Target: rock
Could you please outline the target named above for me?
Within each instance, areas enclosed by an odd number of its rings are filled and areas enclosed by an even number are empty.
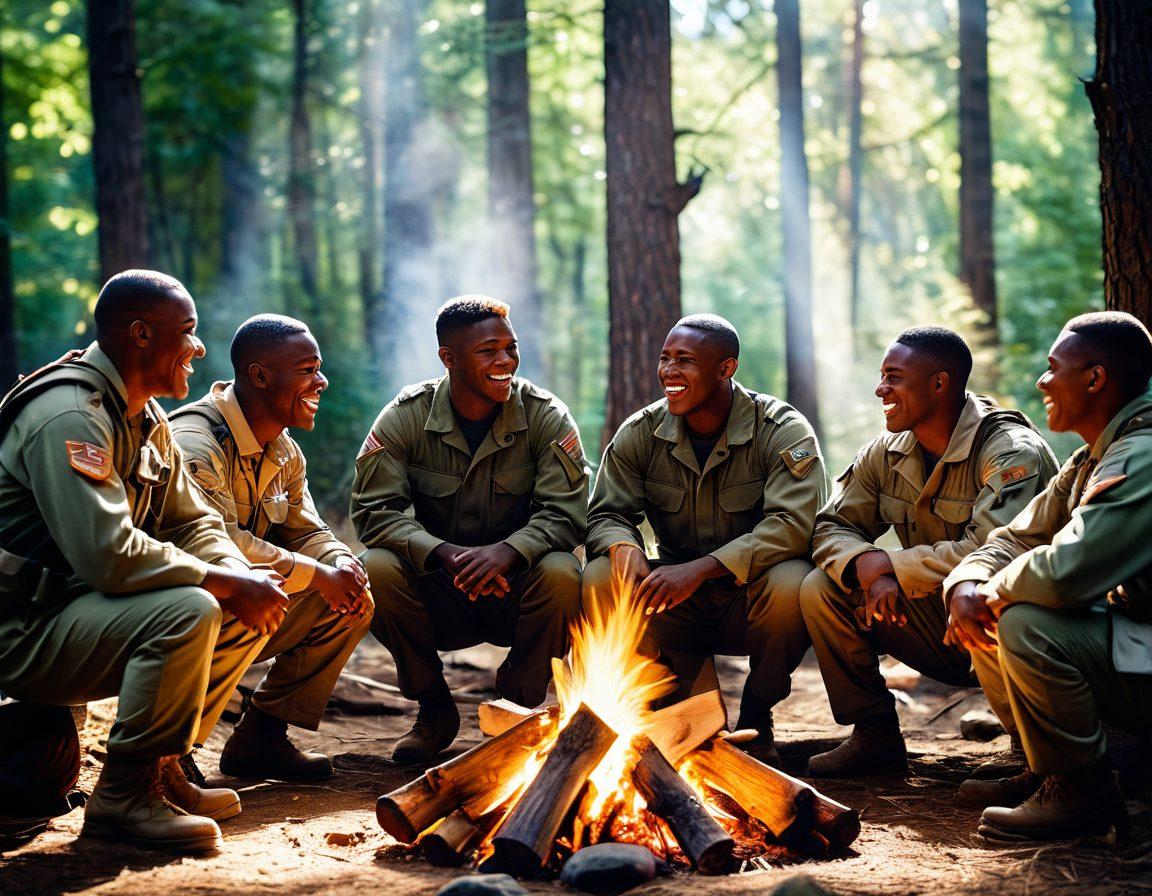
[[[366,835],[363,831],[347,832],[341,832],[333,831],[325,834],[325,840],[328,845],[333,846],[347,847],[359,844],[366,840]]]
[[[438,891],[437,896],[526,896],[527,892],[514,878],[507,874],[483,874],[459,877],[450,882]]]
[[[562,882],[576,889],[595,894],[617,894],[652,880],[657,874],[656,859],[649,850],[639,845],[611,843],[601,843],[579,850],[565,863],[560,878]]]
[[[1000,722],[992,713],[978,710],[974,710],[966,713],[960,720],[960,729],[962,737],[967,740],[984,742],[992,740],[1005,732],[1005,730]]]
[[[921,679],[921,673],[901,662],[897,662],[891,665],[880,668],[887,688],[896,690],[909,691],[917,687]]]
[[[802,874],[790,878],[777,885],[771,892],[770,896],[830,896],[829,891],[823,888],[809,875]]]

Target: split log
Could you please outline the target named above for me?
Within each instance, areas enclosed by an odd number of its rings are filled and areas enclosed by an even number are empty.
[[[532,714],[534,711],[506,699],[502,699],[486,701],[478,706],[478,723],[481,732],[488,736],[497,736],[517,724],[522,720]]]
[[[537,875],[549,860],[560,825],[572,807],[588,777],[601,761],[617,738],[616,733],[583,703],[561,732],[538,773],[493,837],[494,852],[489,864],[495,870],[508,871],[520,876]]]
[[[471,817],[478,817],[506,799],[519,786],[518,779],[528,755],[554,733],[558,720],[558,707],[535,713],[504,733],[439,766],[428,769],[420,778],[379,798],[376,807],[377,820],[383,829],[401,842],[413,843],[421,831],[457,809],[461,809]]]
[[[731,864],[734,840],[708,812],[692,789],[647,736],[638,735],[632,743],[638,758],[632,772],[633,782],[646,801],[650,810],[665,821],[685,854],[702,874],[709,875],[727,873]]]
[[[644,732],[673,766],[689,753],[725,727],[727,723],[727,712],[720,690],[713,690],[689,698],[652,713],[645,724]]]
[[[467,816],[463,811],[457,810],[445,818],[437,825],[419,838],[419,843],[425,856],[432,865],[444,867],[454,867],[464,864],[468,854],[478,846],[483,836],[483,830]]]
[[[827,842],[827,851],[838,854],[848,848],[860,834],[861,827],[859,813],[855,810],[837,802],[814,790],[815,831]]]

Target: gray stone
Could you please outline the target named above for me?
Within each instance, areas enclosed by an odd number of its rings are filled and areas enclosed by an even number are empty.
[[[962,737],[967,740],[984,742],[989,741],[1005,733],[1005,729],[995,715],[987,711],[973,710],[964,714],[960,720],[960,729]]]
[[[638,845],[610,843],[601,843],[579,850],[566,862],[561,873],[561,881],[569,886],[586,892],[598,894],[611,894],[620,893],[653,879],[657,872],[656,859],[648,849]]]
[[[514,878],[507,874],[484,874],[459,877],[447,884],[438,891],[437,896],[526,896],[527,892]]]
[[[805,874],[801,874],[790,878],[777,885],[771,892],[770,896],[830,896],[829,892],[818,884],[813,878]]]

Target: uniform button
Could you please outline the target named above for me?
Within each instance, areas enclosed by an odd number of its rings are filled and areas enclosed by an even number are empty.
[[[726,451],[718,451],[717,454],[718,457],[722,457],[726,456]]]
[[[506,444],[512,442],[514,438],[512,434],[506,434],[503,438],[503,440]]]

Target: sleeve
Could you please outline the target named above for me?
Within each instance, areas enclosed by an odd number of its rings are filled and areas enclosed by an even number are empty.
[[[387,548],[405,559],[419,572],[425,572],[428,555],[445,541],[428,532],[408,511],[412,503],[407,471],[409,459],[409,437],[405,431],[405,407],[394,401],[384,409],[375,421],[356,461],[350,508],[350,514],[359,539],[367,548]]]
[[[589,509],[589,521],[587,548],[589,559],[606,554],[613,545],[622,543],[631,544],[644,551],[644,542],[639,527],[644,518],[644,476],[639,450],[643,437],[636,424],[625,423],[617,432],[605,451],[597,475]]]
[[[507,536],[503,541],[522,555],[531,567],[549,551],[571,551],[584,540],[587,528],[588,510],[588,474],[576,424],[568,412],[550,406],[543,416],[535,453],[536,475],[532,505],[534,511],[524,526]]]
[[[764,460],[767,472],[763,488],[763,517],[751,532],[736,538],[711,553],[730,571],[741,584],[761,575],[771,567],[785,560],[808,555],[816,514],[827,499],[829,490],[829,478],[813,431],[807,421],[794,417],[765,436],[764,444],[756,447],[767,455]]]
[[[1038,438],[1013,440],[1011,446],[998,439],[1000,450],[991,441],[979,461],[982,485],[973,503],[971,518],[960,539],[888,551],[902,591],[912,599],[937,592],[948,575],[961,560],[982,544],[993,529],[1007,524],[1043,489],[1054,470],[1054,461],[1050,451]]]
[[[857,555],[878,549],[874,543],[890,526],[879,515],[879,496],[882,474],[881,469],[887,449],[883,441],[879,438],[865,446],[845,472],[838,479],[840,490],[817,515],[813,537],[813,561],[847,591],[859,586],[853,575],[847,573]]]

